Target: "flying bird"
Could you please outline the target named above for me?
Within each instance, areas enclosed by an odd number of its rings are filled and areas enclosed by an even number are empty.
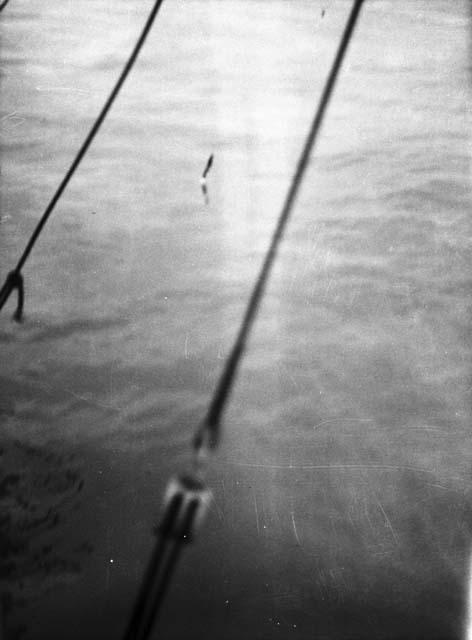
[[[213,163],[214,154],[211,154],[208,160],[205,168],[202,175],[202,178],[205,179]]]
[[[200,179],[200,184],[202,192],[205,198],[205,203],[208,204],[209,200],[208,196],[208,192],[206,180],[207,175],[213,163],[214,154],[211,154],[208,160],[204,170]]]

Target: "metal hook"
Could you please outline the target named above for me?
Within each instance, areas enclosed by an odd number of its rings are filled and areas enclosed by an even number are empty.
[[[8,300],[12,292],[16,289],[18,293],[17,303],[17,307],[13,316],[13,319],[17,322],[21,322],[23,317],[24,295],[24,281],[21,272],[14,270],[9,272],[3,286],[0,291],[0,311]]]

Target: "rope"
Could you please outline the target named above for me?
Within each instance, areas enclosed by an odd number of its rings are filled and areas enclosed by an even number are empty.
[[[227,360],[207,413],[194,438],[193,447],[197,453],[204,447],[214,448],[218,443],[222,416],[234,383],[239,364],[245,350],[248,337],[254,323],[260,303],[263,297],[268,278],[284,231],[290,216],[315,143],[346,51],[352,35],[363,1],[364,0],[354,0],[353,6],[344,30],[339,46],[323,91],[293,177],[265,258],[257,280],[251,295],[238,333],[233,347]]]
[[[201,520],[212,496],[202,480],[208,449],[215,447],[218,441],[222,414],[229,397],[250,330],[254,322],[270,271],[276,256],[276,251],[291,213],[318,132],[359,13],[363,0],[354,0],[353,6],[301,155],[267,253],[251,296],[237,337],[204,420],[198,430],[193,443],[195,455],[193,472],[170,481],[164,505],[164,512],[161,525],[157,531],[158,537],[143,583],[140,590],[124,640],[147,640],[166,593],[182,547],[192,539],[195,527]]]
[[[24,290],[23,277],[21,273],[14,270],[8,274],[5,282],[0,291],[0,310],[8,299],[12,292],[16,289],[18,293],[17,303],[17,307],[13,317],[17,322],[21,322],[24,300]]]
[[[123,640],[145,640],[148,636],[157,617],[181,551],[183,546],[192,541],[197,526],[202,519],[211,499],[211,494],[205,487],[204,483],[188,475],[171,480],[166,497],[163,519],[157,531],[158,538],[133,610],[129,625]]]
[[[92,142],[133,66],[149,32],[163,0],[156,0],[134,48],[102,109],[64,177],[44,212],[30,238],[15,268],[8,276],[0,292],[0,311],[7,301],[12,290],[7,285],[11,274],[15,273],[17,277],[21,277],[21,271],[33,248],[35,243],[53,210]],[[15,315],[15,319],[21,320],[21,311],[18,306]]]

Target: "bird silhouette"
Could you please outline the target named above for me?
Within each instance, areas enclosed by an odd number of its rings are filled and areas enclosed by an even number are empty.
[[[211,154],[209,157],[204,170],[200,179],[200,183],[201,189],[205,199],[205,203],[207,204],[209,203],[208,190],[207,185],[206,178],[213,163],[214,154]]]

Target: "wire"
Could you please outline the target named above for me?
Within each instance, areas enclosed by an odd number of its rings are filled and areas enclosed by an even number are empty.
[[[130,621],[123,640],[145,640],[149,635],[155,622],[170,584],[171,578],[183,547],[192,541],[196,530],[209,505],[211,494],[202,482],[193,477],[183,475],[170,481],[167,491],[164,507],[164,512],[161,523],[156,532],[158,537],[131,615]]]
[[[284,231],[290,216],[324,117],[327,106],[331,97],[340,68],[364,0],[354,0],[354,2],[316,111],[293,177],[265,258],[248,303],[239,331],[220,378],[206,415],[198,430],[193,443],[194,448],[197,453],[207,447],[214,448],[218,442],[222,416],[235,380],[239,364],[243,355],[248,337],[255,320],[259,306],[264,294],[268,278]]]
[[[193,527],[201,518],[201,512],[207,508],[211,495],[202,480],[202,469],[206,459],[207,448],[214,448],[218,441],[220,420],[231,390],[250,330],[254,322],[276,252],[292,209],[309,160],[310,155],[337,77],[342,61],[353,31],[363,0],[355,0],[334,61],[325,86],[276,227],[258,278],[252,293],[237,337],[204,420],[198,430],[193,443],[195,452],[193,473],[172,480],[168,486],[163,517],[154,550],[133,610],[130,622],[124,640],[146,640],[151,632],[156,617],[168,588],[182,548],[193,536]]]
[[[15,268],[8,276],[0,292],[0,310],[2,309],[9,297],[14,287],[11,287],[11,273],[18,277],[33,248],[35,243],[53,210],[92,142],[112,105],[135,62],[155,19],[163,0],[156,0],[139,37],[116,83],[81,147],[44,212],[30,238]],[[15,316],[15,320],[21,320],[21,311],[18,306]]]

